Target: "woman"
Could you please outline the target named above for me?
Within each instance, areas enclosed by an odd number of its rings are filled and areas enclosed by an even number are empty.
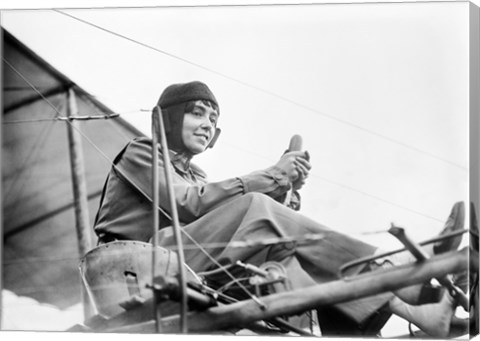
[[[214,183],[208,183],[205,173],[191,162],[192,158],[214,144],[220,131],[217,126],[220,113],[217,100],[208,87],[199,81],[168,86],[161,95],[158,104],[162,111],[167,125],[166,132],[171,158],[171,165],[164,165],[161,156],[159,163],[161,177],[159,181],[161,214],[159,233],[159,245],[171,249],[175,244],[168,214],[171,210],[168,200],[166,180],[163,176],[163,167],[168,166],[172,170],[176,204],[184,235],[184,244],[189,245],[194,240],[203,245],[223,245],[208,249],[208,254],[198,249],[186,247],[185,256],[186,263],[196,272],[214,268],[219,263],[240,261],[257,265],[270,261],[279,261],[287,267],[293,288],[300,288],[337,279],[338,269],[342,264],[378,252],[375,247],[330,229],[296,212],[299,206],[298,190],[303,186],[311,168],[307,152],[301,151],[287,151],[274,166],[248,174]],[[115,240],[132,240],[149,241],[152,236],[152,205],[146,196],[151,198],[151,141],[142,137],[129,143],[117,157],[107,180],[95,223],[95,230],[102,244]],[[407,306],[405,301],[418,305],[419,285],[397,291],[395,296],[389,293],[336,305],[333,310],[351,321],[352,328],[346,328],[345,322],[340,329],[322,326],[323,334],[359,334],[372,332],[359,331],[378,309],[387,306],[413,322],[421,326],[424,321],[417,321],[418,316],[423,319],[420,308]],[[233,242],[259,240],[278,237],[301,237],[306,234],[314,234],[322,237],[306,244],[281,243],[271,246],[231,247]],[[457,207],[446,229],[461,228],[463,223]],[[454,302],[450,300],[434,310],[450,317],[453,313]],[[441,328],[433,320],[435,334]],[[450,250],[459,246],[457,240],[454,245],[448,245]],[[436,249],[445,249],[445,245],[436,245]],[[405,314],[405,307],[410,308],[409,312]],[[428,316],[428,322],[432,322],[432,317]]]

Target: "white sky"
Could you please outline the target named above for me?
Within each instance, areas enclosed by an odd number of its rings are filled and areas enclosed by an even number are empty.
[[[212,180],[219,180],[273,165],[287,147],[290,135],[302,134],[314,168],[308,184],[303,190],[303,213],[331,227],[369,240],[385,248],[397,246],[393,238],[383,234],[366,236],[360,233],[388,229],[391,221],[401,225],[417,240],[431,237],[440,230],[453,204],[461,200],[468,202],[468,7],[466,3],[392,3],[374,4],[291,6],[69,10],[65,12],[209,69],[214,73],[114,36],[51,10],[19,11],[2,11],[0,20],[3,26],[47,61],[118,113],[152,108],[163,88],[172,83],[201,79],[211,87],[220,103],[222,135],[216,147],[197,159],[197,163],[209,173]],[[217,4],[225,1],[41,1],[4,1],[0,5],[4,8],[128,6],[139,6],[206,3]],[[136,113],[122,116],[149,135],[149,113]],[[255,1],[235,1],[239,4]],[[280,3],[287,1],[262,1]]]
[[[196,163],[206,170],[212,180],[219,180],[273,165],[287,147],[290,136],[300,133],[310,154],[313,167],[309,182],[303,190],[303,213],[333,228],[352,234],[388,229],[391,221],[401,225],[416,239],[430,238],[440,230],[454,202],[468,199],[468,7],[466,3],[393,3],[379,4],[237,7],[104,9],[68,10],[64,12],[163,51],[166,55],[115,36],[51,10],[2,11],[2,25],[51,64],[114,110],[121,113],[152,108],[163,88],[172,83],[194,80],[205,81],[215,93],[221,108],[220,126],[223,132],[216,147],[196,159]],[[150,114],[138,112],[123,116],[149,135]],[[381,235],[370,240],[383,246],[394,238]],[[203,66],[198,67],[170,55]]]

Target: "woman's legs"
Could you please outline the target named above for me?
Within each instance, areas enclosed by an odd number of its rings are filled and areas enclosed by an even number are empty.
[[[265,195],[255,193],[251,193],[229,202],[214,210],[184,228],[191,238],[199,242],[209,253],[210,257],[196,248],[192,248],[192,242],[188,237],[184,237],[186,263],[196,271],[203,271],[216,265],[209,257],[226,264],[229,259],[232,263],[238,260],[245,262],[265,249],[265,245],[237,247],[235,243],[242,242],[263,241],[270,238],[285,237],[296,237],[300,240],[309,234],[316,237],[312,241],[294,245],[293,251],[300,264],[300,271],[305,272],[310,280],[304,280],[296,286],[302,287],[334,280],[338,278],[338,270],[340,266],[347,262],[363,257],[372,255],[377,249],[370,245],[330,229],[292,210],[281,205]],[[344,312],[358,321],[362,320],[388,301],[392,294],[386,294],[338,305]],[[160,231],[159,238],[161,246],[170,248],[174,246],[174,240],[170,229]],[[291,242],[276,247],[292,248]]]
[[[300,282],[296,284],[297,288],[338,279],[338,270],[342,264],[376,253],[375,247],[330,229],[281,205],[265,195],[252,193],[231,201],[212,211],[184,228],[189,237],[184,236],[186,262],[196,271],[202,271],[216,266],[214,259],[223,263],[233,263],[238,260],[245,262],[251,261],[256,265],[260,265],[263,261],[284,259],[288,256],[273,256],[265,251],[266,245],[251,245],[254,241],[262,242],[269,238],[284,237],[297,237],[301,239],[310,234],[317,237],[310,242],[300,243],[292,248],[292,243],[279,244],[277,248],[284,248],[298,259],[300,265],[296,271],[305,275]],[[391,292],[337,305],[335,307],[357,322],[362,322],[373,313],[394,297]],[[160,230],[159,238],[161,246],[172,248],[175,245],[171,229]],[[195,240],[205,248],[210,257],[197,248],[191,239]],[[239,247],[238,242],[247,242],[251,246],[245,245]]]

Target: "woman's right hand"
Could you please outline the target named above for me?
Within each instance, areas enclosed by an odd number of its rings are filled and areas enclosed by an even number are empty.
[[[308,175],[311,166],[307,158],[306,152],[302,151],[286,152],[280,159],[275,166],[279,168],[286,173],[289,180],[292,184],[300,179],[305,179]]]

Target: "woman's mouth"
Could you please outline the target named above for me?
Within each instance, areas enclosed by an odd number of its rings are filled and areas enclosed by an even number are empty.
[[[196,134],[194,135],[203,139],[207,142],[209,140],[209,136],[205,134]]]

